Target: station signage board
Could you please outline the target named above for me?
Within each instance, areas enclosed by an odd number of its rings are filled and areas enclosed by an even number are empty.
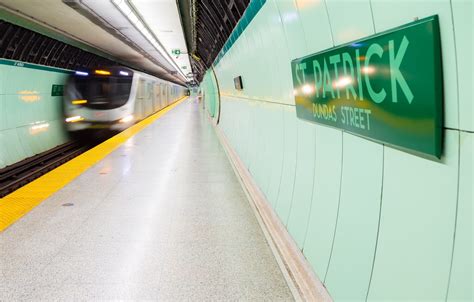
[[[293,60],[291,64],[293,80],[296,110],[298,118],[334,127],[392,146],[439,158],[442,151],[442,111],[443,92],[439,22],[437,16],[432,16],[365,38],[301,58]]]

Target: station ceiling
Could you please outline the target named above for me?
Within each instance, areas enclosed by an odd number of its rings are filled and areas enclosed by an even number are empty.
[[[249,4],[250,0],[178,0],[181,14],[188,48],[191,54],[190,56],[195,78],[199,82],[201,81],[204,73],[211,66],[219,52],[222,48]]]
[[[200,82],[205,71],[210,67],[251,0],[83,0],[0,0],[0,8],[25,19],[29,20],[71,39],[93,48],[133,67],[178,83]]]

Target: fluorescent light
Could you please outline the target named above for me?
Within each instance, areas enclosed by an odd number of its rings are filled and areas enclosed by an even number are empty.
[[[79,71],[75,71],[76,76],[77,75],[83,76],[87,76],[90,74],[87,72]]]
[[[131,9],[129,7],[125,2],[124,0],[113,0],[113,3],[117,5],[120,9],[121,10],[127,15],[131,13]]]
[[[120,71],[120,73],[119,71],[120,75],[127,76],[129,75],[129,73],[124,71]]]
[[[138,17],[133,12],[129,14],[128,13],[127,17],[130,21],[131,22],[136,26],[138,25],[139,21]]]
[[[176,63],[169,55],[162,45],[158,42],[154,35],[149,31],[147,27],[144,23],[136,14],[130,6],[127,0],[111,0],[112,2],[122,13],[136,28],[140,32],[160,53],[183,77],[185,79],[187,78]]]

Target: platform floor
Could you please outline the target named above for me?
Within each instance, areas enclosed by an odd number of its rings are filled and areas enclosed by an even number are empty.
[[[187,100],[129,140],[99,163],[52,196],[0,235],[0,301],[25,300],[142,300],[197,301],[235,300],[254,301],[289,301],[294,300],[289,289],[236,176],[210,124],[195,100]]]

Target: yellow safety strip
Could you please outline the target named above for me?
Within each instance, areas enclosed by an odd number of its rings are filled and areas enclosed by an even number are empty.
[[[156,120],[161,117],[185,100],[188,96],[184,96],[175,102],[136,124],[89,150],[58,167],[37,179],[6,196],[0,199],[0,233],[18,220],[38,205],[84,172],[89,168],[101,160],[125,142],[130,138],[138,133]]]

